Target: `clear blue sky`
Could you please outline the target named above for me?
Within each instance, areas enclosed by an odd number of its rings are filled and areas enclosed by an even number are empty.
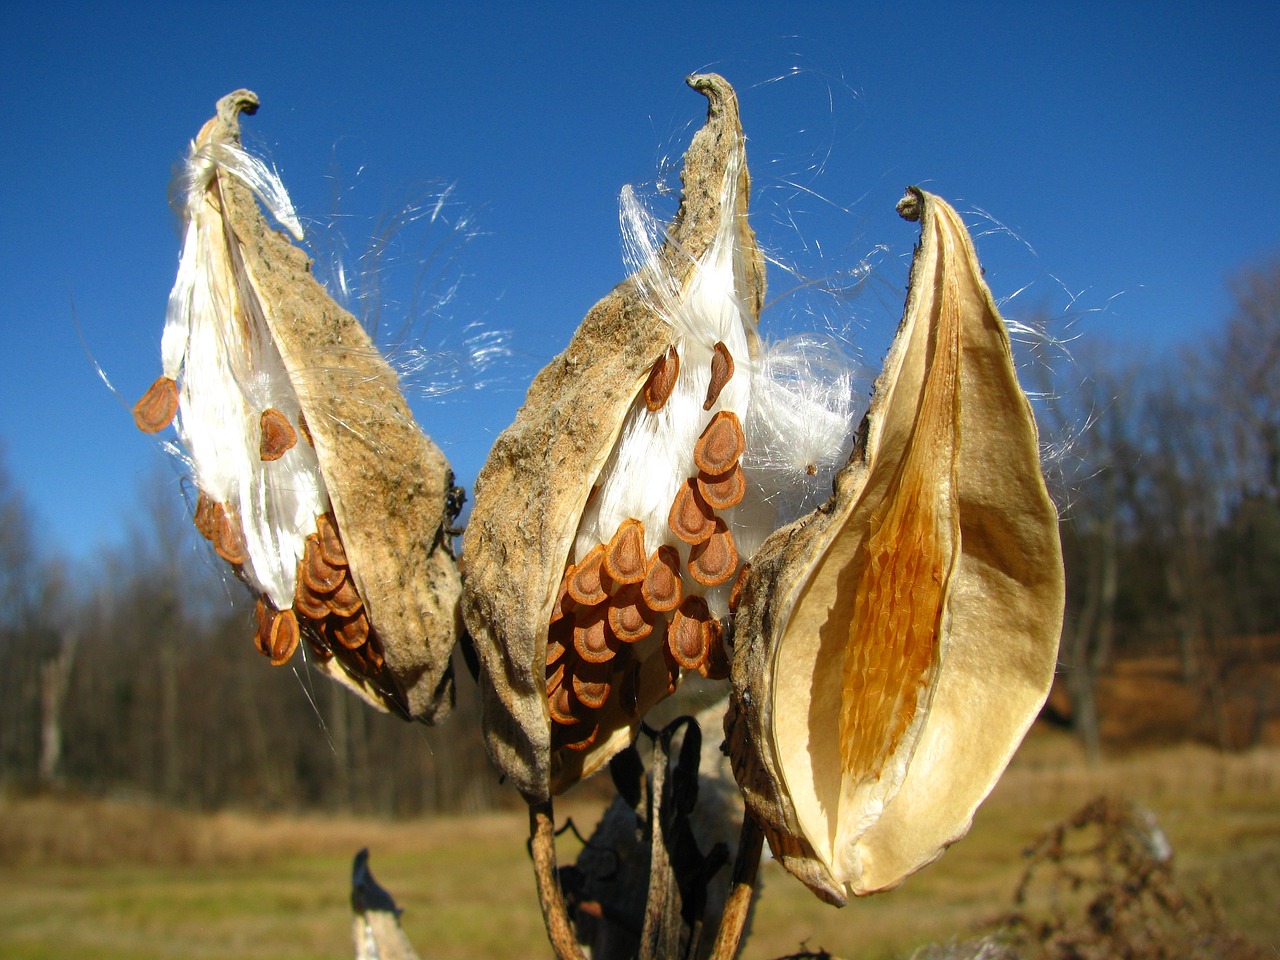
[[[89,349],[130,404],[159,373],[159,333],[179,246],[165,194],[171,169],[220,96],[243,85],[260,94],[263,110],[245,121],[247,143],[275,162],[313,236],[326,238],[336,182],[343,195],[341,236],[359,250],[374,219],[423,182],[446,181],[482,232],[459,252],[460,296],[425,327],[427,345],[447,342],[473,320],[511,333],[504,387],[416,400],[415,411],[469,485],[495,434],[510,421],[529,375],[560,349],[589,306],[624,275],[617,233],[617,191],[626,182],[653,185],[664,159],[677,158],[704,114],[704,102],[681,83],[687,72],[714,68],[738,87],[756,187],[756,225],[768,247],[814,274],[848,269],[883,243],[871,294],[825,316],[867,331],[865,347],[874,362],[897,312],[914,230],[892,211],[906,184],[921,183],[967,212],[986,211],[1020,236],[979,236],[979,250],[998,298],[1030,285],[1006,312],[1068,311],[1082,319],[1078,331],[1138,353],[1169,352],[1212,331],[1228,310],[1225,276],[1280,249],[1280,13],[1275,3],[1061,3],[986,5],[950,3],[665,4],[392,4],[363,9],[320,2],[211,5],[7,4],[0,16],[0,84],[10,128],[0,155],[0,318],[8,339],[0,360],[4,455],[47,547],[79,558],[119,539],[162,455],[99,380],[78,339],[72,305]],[[795,329],[797,311],[785,300],[765,314],[764,330]]]

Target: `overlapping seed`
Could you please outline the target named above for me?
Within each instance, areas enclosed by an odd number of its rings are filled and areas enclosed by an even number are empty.
[[[333,516],[327,513],[317,517],[315,533],[308,535],[298,567],[294,600],[290,608],[278,611],[264,595],[259,598],[256,609],[255,646],[276,665],[287,663],[304,637],[315,657],[324,662],[337,655],[361,676],[373,678],[382,670],[384,658],[381,642],[367,615],[360,593],[351,576],[340,534]],[[238,575],[245,560],[244,545],[239,520],[231,509],[201,492],[197,500],[194,519],[199,532],[213,543],[215,550],[236,567]]]
[[[641,703],[653,701],[644,695],[642,662],[661,653],[667,666],[665,692],[673,691],[681,670],[694,670],[714,680],[728,676],[728,665],[719,621],[710,611],[702,590],[735,581],[734,594],[739,590],[743,565],[726,520],[717,513],[735,507],[745,496],[746,481],[739,462],[746,444],[741,424],[733,411],[721,410],[711,419],[695,446],[694,460],[699,472],[680,486],[668,513],[667,533],[672,541],[645,555],[645,527],[639,518],[625,518],[607,542],[597,544],[566,569],[549,620],[546,662],[547,698],[554,746],[583,751],[594,743],[599,731],[599,715],[613,697],[625,715],[634,717]],[[665,382],[668,369],[678,364],[674,350],[658,359],[643,392],[649,410],[660,409],[671,389]],[[709,396],[712,404],[734,369],[731,356],[717,344]],[[681,550],[687,549],[688,562],[682,561]]]

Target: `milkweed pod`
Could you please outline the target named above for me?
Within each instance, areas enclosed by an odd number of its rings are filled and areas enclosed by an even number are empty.
[[[355,318],[339,307],[312,276],[309,257],[266,223],[254,194],[300,239],[300,227],[278,176],[240,148],[239,114],[256,112],[257,96],[243,89],[225,97],[196,139],[176,185],[185,227],[184,250],[165,322],[162,381],[178,386],[176,411],[166,400],[175,390],[154,385],[136,417],[144,430],[162,430],[175,413],[178,436],[200,492],[196,524],[264,603],[263,615],[296,627],[317,666],[379,708],[422,720],[440,719],[452,703],[450,655],[460,628],[460,578],[446,530],[452,475],[443,455],[417,425],[400,391],[398,379]],[[273,662],[283,662],[293,647],[281,642],[272,649]]]
[[[735,353],[741,372],[757,347],[755,327],[763,297],[763,261],[745,217],[749,184],[736,95],[724,79],[709,74],[688,80],[709,102],[707,123],[694,137],[685,158],[683,202],[646,266],[593,307],[563,353],[537,376],[514,423],[499,436],[476,482],[474,506],[464,537],[464,617],[482,663],[483,715],[487,745],[497,766],[528,799],[543,800],[599,768],[632,739],[640,717],[675,683],[666,651],[667,627],[681,598],[708,590],[687,576],[688,550],[667,523],[676,495],[699,474],[692,454],[698,438],[713,418],[744,419],[749,389],[726,358]],[[562,630],[571,619],[574,642],[552,644],[557,671],[565,665],[554,705],[547,702],[548,630]],[[727,615],[728,586],[714,603]]]
[[[957,214],[941,200],[913,188],[899,205],[901,215],[922,225],[905,311],[850,461],[837,477],[833,498],[821,509],[776,532],[753,557],[737,613],[728,735],[736,777],[778,860],[831,903],[895,886],[967,832],[977,806],[992,788],[1048,694],[1062,621],[1064,581],[1056,513],[1042,478],[1035,421],[1012,364],[1009,337],[981,274],[971,240]]]

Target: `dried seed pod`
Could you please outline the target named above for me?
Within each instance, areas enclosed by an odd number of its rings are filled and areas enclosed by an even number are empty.
[[[257,594],[289,617],[268,649],[279,663],[300,629],[309,640],[322,634],[321,596],[344,613],[368,616],[369,639],[354,651],[343,648],[321,668],[376,706],[426,721],[446,713],[453,697],[449,655],[461,624],[457,606],[462,586],[446,531],[452,477],[442,454],[418,428],[399,390],[398,380],[355,319],[337,306],[311,274],[309,259],[282,234],[268,227],[254,196],[299,240],[302,230],[277,175],[239,147],[239,114],[256,112],[257,97],[239,90],[219,102],[217,115],[200,130],[176,185],[185,225],[183,253],[168,308],[162,344],[163,375],[140,402],[134,417],[145,431],[164,429],[176,400],[178,436],[193,465],[199,491],[196,524]]]
[[[734,697],[727,729],[736,777],[778,860],[822,897],[832,902],[894,886],[962,835],[1040,708],[1052,680],[1063,607],[1063,574],[1056,513],[1042,479],[1034,418],[1016,379],[1007,333],[984,281],[969,237],[956,213],[941,200],[913,189],[898,209],[921,223],[922,237],[913,266],[905,314],[875,390],[858,451],[838,477],[833,500],[824,508],[775,533],[753,557],[737,614],[732,671]]]
[[[659,644],[637,643],[634,667],[626,667],[626,694],[614,690],[590,721],[551,730],[545,684],[548,633],[565,571],[576,557],[580,566],[596,549],[643,529],[643,546],[610,551],[604,592],[638,581],[651,610],[672,608],[683,596],[678,558],[670,578],[643,559],[678,542],[668,529],[667,512],[677,493],[697,471],[691,450],[710,417],[701,407],[713,374],[713,344],[720,341],[741,367],[759,350],[755,327],[763,296],[763,263],[745,216],[749,186],[736,95],[722,78],[706,75],[689,80],[709,101],[708,118],[685,157],[683,201],[675,219],[639,271],[592,308],[565,351],[535,378],[515,423],[500,435],[479,477],[464,543],[467,571],[463,611],[482,663],[486,742],[497,766],[529,799],[544,799],[597,769],[632,739],[640,715],[672,688],[674,678]],[[749,393],[745,377],[737,376],[718,388],[718,406],[745,416]],[[576,602],[604,604],[590,573],[582,584],[575,566],[567,589]],[[596,637],[577,630],[578,653]]]

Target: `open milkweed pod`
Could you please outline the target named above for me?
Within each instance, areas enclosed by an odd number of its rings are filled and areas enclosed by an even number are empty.
[[[826,506],[774,534],[754,556],[738,612],[732,675],[734,694],[727,730],[736,777],[778,860],[830,903],[895,886],[963,835],[1045,700],[1052,679],[1063,612],[1064,582],[1056,512],[1044,486],[1033,413],[1016,379],[1008,335],[983,279],[971,241],[957,213],[937,198],[912,188],[898,207],[903,217],[922,223],[904,316],[879,379],[854,457],[837,478],[834,496]]]
[[[155,434],[173,422],[198,488],[195,524],[258,597],[256,646],[276,664],[286,663],[301,643],[310,650],[314,664],[379,708],[426,721],[442,718],[453,702],[450,655],[459,632],[460,579],[447,531],[452,475],[444,456],[419,429],[399,390],[398,379],[355,318],[337,306],[311,274],[309,258],[263,219],[254,194],[297,239],[302,234],[287,194],[275,174],[239,147],[239,114],[256,112],[257,96],[242,89],[218,101],[217,114],[199,133],[175,187],[186,232],[178,277],[170,297],[162,343],[163,374],[133,410],[140,429]]]
[[[593,307],[565,350],[535,378],[514,423],[499,436],[476,482],[474,506],[464,537],[464,617],[481,659],[485,737],[494,762],[529,800],[545,800],[598,768],[631,740],[645,710],[673,690],[683,668],[723,677],[727,671],[719,624],[745,554],[741,517],[752,499],[739,479],[752,357],[758,349],[755,326],[763,296],[764,264],[745,216],[749,186],[736,94],[723,78],[707,74],[688,81],[709,99],[708,119],[685,154],[682,203],[660,246],[655,244],[643,268]]]

